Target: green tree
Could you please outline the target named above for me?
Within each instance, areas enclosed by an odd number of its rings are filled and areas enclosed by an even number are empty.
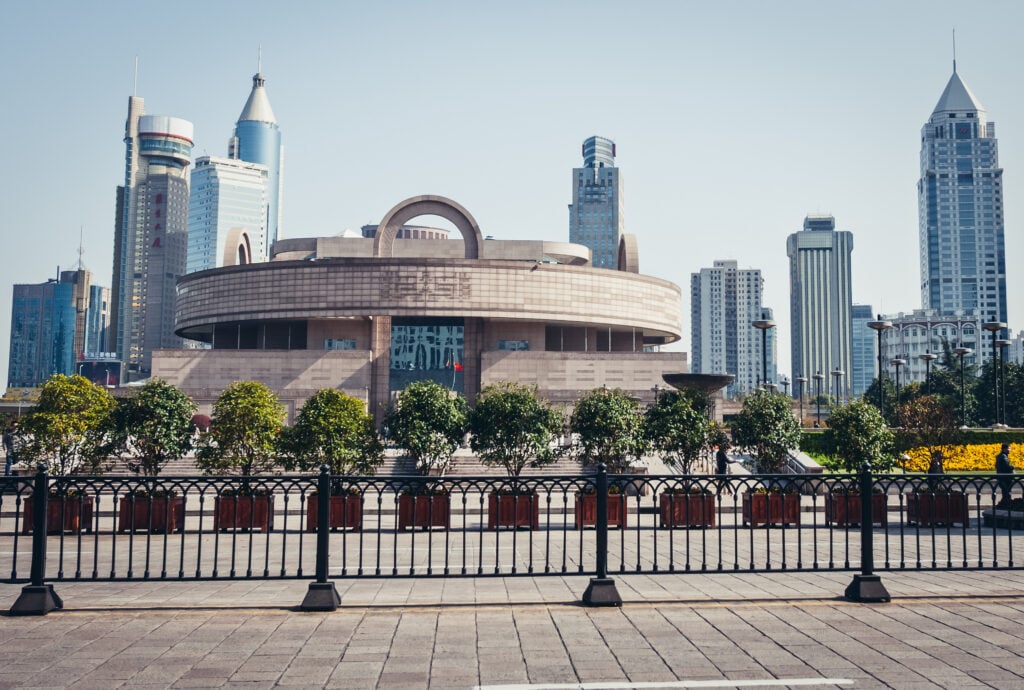
[[[239,381],[227,386],[214,403],[209,432],[202,437],[200,450],[197,455],[197,464],[205,473],[236,472],[246,477],[274,469],[280,433],[286,414],[285,409],[271,390],[262,383],[253,381]]]
[[[385,418],[388,436],[414,460],[417,470],[423,474],[428,474],[432,469],[443,475],[450,465],[452,456],[467,431],[467,406],[465,400],[439,383],[427,380],[412,383],[399,393],[397,402],[388,412]]]
[[[194,402],[185,394],[170,384],[158,379],[152,379],[130,396],[118,400],[110,419],[107,451],[125,456],[125,463],[131,471],[149,476],[156,476],[168,461],[181,457],[191,449],[194,432],[192,418],[197,408]]]
[[[570,430],[576,437],[576,452],[584,465],[605,464],[609,472],[621,473],[629,469],[631,458],[639,458],[647,447],[643,429],[643,417],[638,403],[621,390],[600,388],[593,390],[577,400],[570,421]]]
[[[482,391],[473,410],[469,414],[470,446],[484,464],[503,467],[509,476],[519,476],[525,467],[540,467],[554,462],[559,455],[552,443],[563,430],[564,416],[547,401],[539,398],[536,387],[507,382],[490,385]]]
[[[894,383],[892,379],[886,376],[880,379],[876,377],[869,386],[862,396],[863,400],[878,408],[879,402],[879,392],[880,386],[884,399],[884,409],[880,411],[887,422],[891,424],[895,424],[896,391]]]
[[[104,432],[107,428],[108,418],[115,406],[115,401],[107,390],[78,375],[69,376],[58,374],[49,378],[43,385],[35,409],[21,419],[19,426],[20,443],[19,453],[22,460],[30,463],[47,462],[49,472],[62,476],[71,474],[101,471],[105,443]]]
[[[870,462],[874,470],[884,472],[891,470],[894,460],[892,452],[894,437],[875,405],[861,400],[834,407],[831,412],[828,427],[824,433],[825,441],[830,453],[839,459],[843,470],[847,472],[857,472],[864,462]]]
[[[798,447],[801,436],[800,426],[791,410],[788,397],[778,395],[767,391],[759,390],[745,399],[741,411],[732,421],[732,435],[734,444],[750,453],[756,459],[758,471],[764,473],[779,473],[783,468],[790,449]]]
[[[326,464],[334,475],[372,475],[384,460],[383,446],[363,402],[335,389],[323,389],[318,391],[304,403],[298,414],[295,425],[282,431],[282,463],[287,470],[313,471]]]
[[[660,455],[666,464],[685,474],[690,474],[694,463],[710,443],[712,428],[703,410],[695,408],[690,398],[675,391],[671,391],[658,397],[655,403],[646,410],[644,417],[644,426],[646,437],[654,451]]]
[[[958,418],[945,401],[938,396],[932,395],[905,402],[898,407],[896,413],[898,425],[896,433],[896,446],[900,452],[919,447],[926,447],[931,458],[941,460],[959,445],[963,444]]]

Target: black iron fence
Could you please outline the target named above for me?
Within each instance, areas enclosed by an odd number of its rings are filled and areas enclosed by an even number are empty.
[[[314,579],[303,607],[317,610],[339,605],[332,579],[360,577],[460,577],[585,574],[593,577],[583,601],[593,604],[620,604],[612,576],[625,573],[752,572],[839,570],[856,573],[846,595],[853,600],[878,601],[889,598],[877,573],[904,570],[1004,569],[1021,567],[1014,554],[1024,547],[1024,502],[1018,476],[974,475],[879,475],[867,468],[859,474],[715,476],[597,475],[553,477],[397,477],[307,476],[117,478],[96,476],[0,478],[0,577],[8,583],[27,583],[14,613],[43,613],[61,604],[53,584],[70,581]]]

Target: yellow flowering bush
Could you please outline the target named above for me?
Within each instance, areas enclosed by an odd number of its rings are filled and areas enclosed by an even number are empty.
[[[943,464],[946,473],[969,472],[995,472],[995,458],[1001,450],[1001,444],[981,444],[962,446],[947,446],[943,448],[944,460]],[[905,469],[909,472],[926,472],[930,463],[929,449],[925,447],[918,447],[906,451],[910,458],[906,463]],[[1018,471],[1024,470],[1024,444],[1016,443],[1010,445],[1010,461]]]

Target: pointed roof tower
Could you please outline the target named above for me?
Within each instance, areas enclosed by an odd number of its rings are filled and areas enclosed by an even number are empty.
[[[265,87],[265,77],[258,71],[253,77],[253,87],[246,103],[237,121],[257,121],[277,125],[276,120],[269,102]]]
[[[933,116],[940,113],[977,111],[978,112],[985,112],[984,108],[979,102],[957,73],[954,65],[954,70],[938,102],[933,110]]]

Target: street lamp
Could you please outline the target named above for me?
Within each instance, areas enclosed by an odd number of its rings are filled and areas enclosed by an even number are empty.
[[[816,426],[820,429],[821,423],[821,383],[825,377],[819,370],[812,377],[815,382],[817,411],[816,412]]]
[[[752,322],[753,327],[762,331],[762,379],[765,384],[768,384],[767,369],[767,331],[776,325],[774,321],[767,319],[760,319]]]
[[[994,426],[998,427],[999,423],[999,385],[998,376],[996,370],[998,353],[996,343],[999,331],[1005,328],[1007,324],[996,320],[981,324],[983,328],[991,333],[992,337],[992,355],[993,385],[993,396],[995,416]]]
[[[784,389],[784,393],[788,398],[789,394],[789,389],[790,381],[785,375],[780,378],[780,383]]]
[[[907,361],[900,357],[895,357],[890,362],[895,368],[895,380],[896,400],[896,404],[898,407],[900,400],[900,379],[899,375],[900,371],[900,367],[906,365]]]
[[[930,395],[930,364],[939,356],[926,350],[926,353],[919,355],[919,359],[925,362],[926,372],[926,395]]]
[[[965,356],[973,353],[973,349],[965,347],[962,344],[954,349],[954,353],[960,358],[960,371],[961,415],[962,427],[966,427],[966,413],[965,398],[964,375],[964,360]]]
[[[1006,382],[1005,378],[1006,350],[1004,349],[1011,345],[1011,341],[1007,339],[997,339],[995,345],[1001,353],[999,370],[1000,388],[1002,393],[1001,400],[1001,405],[997,405],[997,422],[1000,422],[1001,428],[1007,428],[1006,399]],[[999,413],[1001,407],[1001,417]]]
[[[804,387],[808,379],[801,374],[795,380],[799,385],[798,393],[799,405],[799,419],[801,427],[803,423],[803,401]]]
[[[868,327],[876,331],[877,335],[878,366],[879,410],[884,416],[884,388],[882,380],[883,373],[882,332],[892,327],[892,322],[883,320],[879,313],[874,321],[867,322]]]
[[[838,367],[830,372],[834,379],[834,386],[836,397],[836,405],[841,404],[841,399],[843,391],[842,388],[842,377],[845,376],[845,372]]]

